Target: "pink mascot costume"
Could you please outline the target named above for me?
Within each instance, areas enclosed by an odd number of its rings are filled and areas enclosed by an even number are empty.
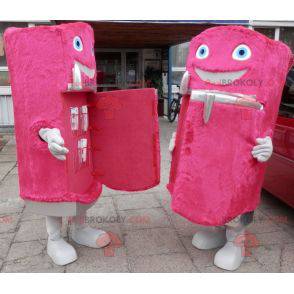
[[[257,32],[242,27],[228,26],[208,29],[192,39],[187,62],[187,70],[182,80],[181,89],[183,99],[177,133],[172,142],[173,156],[168,188],[172,196],[172,209],[192,222],[207,226],[228,226],[226,231],[222,228],[198,232],[193,239],[193,245],[200,249],[209,249],[226,245],[216,253],[214,262],[217,266],[229,270],[233,270],[239,267],[243,259],[242,253],[243,247],[233,241],[244,232],[244,226],[252,221],[253,212],[259,203],[265,168],[264,162],[269,158],[272,152],[271,140],[287,72],[292,65],[293,59],[290,49],[282,43],[272,40]]]
[[[85,211],[94,204],[101,192],[103,184],[116,190],[135,191],[147,189],[159,184],[159,146],[157,112],[157,97],[154,89],[146,89],[126,90],[101,93],[96,93],[96,65],[94,53],[94,39],[92,27],[84,23],[73,23],[54,26],[42,26],[22,29],[10,27],[5,33],[5,46],[10,73],[14,106],[20,190],[20,195],[25,201],[28,208],[35,213],[46,215],[48,238],[47,252],[56,264],[64,265],[76,260],[77,256],[73,247],[60,237],[60,232],[62,216],[73,216],[72,240],[80,244],[96,248],[104,247],[111,241],[105,232],[88,227],[85,223]]]

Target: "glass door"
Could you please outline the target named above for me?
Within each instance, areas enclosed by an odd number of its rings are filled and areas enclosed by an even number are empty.
[[[119,89],[123,88],[122,69],[122,54],[119,50],[118,52],[113,51],[111,52],[96,52],[97,75],[97,79],[98,91],[106,91]]]
[[[141,59],[140,57],[141,55],[139,50],[125,49],[97,49],[95,54],[96,58],[97,70],[97,79],[98,91],[107,91],[119,89],[123,89],[142,88],[142,70]]]
[[[125,53],[126,61],[125,74],[126,78],[125,85],[126,88],[138,88],[142,87],[140,71],[139,52],[127,52]]]

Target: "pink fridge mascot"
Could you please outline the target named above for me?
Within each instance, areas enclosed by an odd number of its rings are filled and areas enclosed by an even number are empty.
[[[237,26],[221,26],[206,30],[191,40],[186,69],[181,86],[183,97],[173,156],[168,188],[172,196],[172,209],[192,222],[207,226],[220,226],[228,224],[243,233],[239,220],[246,223],[259,203],[266,161],[272,152],[271,140],[278,111],[286,75],[293,62],[291,51],[287,46],[280,42],[272,40],[255,31]],[[193,243],[197,248],[206,249],[221,246],[226,241],[231,241],[239,234],[228,232],[226,239],[224,231],[215,233],[219,237],[215,239],[210,233],[201,233],[194,236]],[[235,254],[240,254],[240,250],[228,254],[232,242],[215,257],[215,264],[226,269],[236,269],[241,263],[243,257],[236,258]]]
[[[61,216],[75,216],[72,237],[77,243],[96,248],[109,244],[109,238],[105,232],[87,227],[84,223],[86,210],[95,203],[101,192],[103,183],[113,189],[132,191],[144,190],[159,184],[159,147],[157,109],[157,97],[155,89],[140,89],[96,93],[96,65],[94,51],[94,36],[92,28],[88,24],[79,22],[54,26],[41,26],[21,29],[17,28],[9,28],[5,33],[5,46],[10,74],[14,107],[20,191],[20,195],[33,212],[47,215],[48,245],[46,250],[56,264],[66,264],[77,259],[74,249],[60,237]]]

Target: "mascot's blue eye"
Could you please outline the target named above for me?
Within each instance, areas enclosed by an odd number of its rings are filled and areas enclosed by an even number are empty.
[[[200,46],[199,46],[196,52],[196,58],[201,59],[206,59],[204,58],[208,57],[209,53],[209,49],[207,45],[203,44]]]
[[[74,49],[78,51],[82,51],[83,49],[83,44],[81,38],[79,36],[75,36],[77,37],[74,37],[73,41],[73,45]]]
[[[241,61],[249,59],[251,56],[251,51],[249,47],[246,45],[242,44],[238,46],[234,49],[234,50],[232,54],[232,58],[235,60],[237,60]]]

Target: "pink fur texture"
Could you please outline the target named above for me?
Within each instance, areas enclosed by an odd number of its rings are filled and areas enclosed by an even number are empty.
[[[90,107],[90,124],[92,128],[91,135],[92,142],[95,142],[92,151],[95,175],[100,182],[113,189],[129,191],[146,190],[159,184],[160,178],[160,158],[157,107],[157,95],[155,89],[136,89],[132,90],[126,90],[105,92],[101,92],[91,99],[91,103],[94,103],[96,107]]]
[[[73,69],[75,62],[96,71],[96,65],[94,53],[94,37],[92,28],[87,23],[73,23],[54,26],[42,26],[21,29],[17,28],[9,28],[4,34],[6,52],[10,74],[14,107],[20,190],[20,196],[25,199],[48,202],[59,202],[64,201],[86,203],[90,203],[97,199],[101,192],[102,182],[95,177],[95,170],[100,167],[100,161],[95,162],[94,170],[92,152],[94,147],[99,145],[108,148],[109,152],[124,157],[125,165],[121,164],[122,169],[127,165],[128,156],[119,144],[113,145],[109,142],[98,141],[101,137],[92,136],[92,132],[97,132],[90,126],[87,131],[83,131],[80,125],[78,131],[73,131],[71,127],[71,107],[78,107],[80,112],[82,106],[88,106],[93,99],[99,100],[100,94],[90,89],[96,82],[96,73],[92,79],[81,71],[83,89],[79,91],[67,91],[69,83],[73,83]],[[134,144],[136,139],[143,135],[148,145],[136,146],[138,152],[147,153],[159,152],[159,146],[156,142],[157,130],[157,112],[152,108],[157,98],[155,91],[143,90],[138,91],[130,90],[123,93],[125,101],[134,102],[133,95],[140,100],[145,97],[147,103],[133,106],[124,104],[122,110],[129,108],[133,110],[133,115],[129,112],[123,111],[127,115],[121,118],[125,127],[124,132],[128,132],[128,124],[135,123],[131,133],[127,137],[133,137],[133,141],[128,144]],[[65,145],[69,150],[66,161],[61,161],[52,156],[48,150],[47,143],[41,140],[38,134],[39,130],[46,127],[50,128],[54,127],[60,129]],[[135,172],[141,172],[141,182],[136,186],[137,177],[128,179],[133,190],[140,190],[144,185],[150,187],[158,182],[154,180],[158,172],[159,166],[157,160],[142,163],[137,162],[139,168]],[[125,135],[117,131],[109,118],[97,117],[102,112],[98,107],[94,107],[89,114],[98,118],[103,127],[117,136],[118,140]],[[87,160],[81,164],[79,160],[78,143],[82,139],[87,139]],[[82,42],[82,50],[76,50],[74,46],[74,39],[78,36]],[[146,134],[141,128],[140,119],[144,120],[144,128],[149,121],[150,126]],[[116,105],[108,104],[109,111],[117,115]],[[103,160],[103,167],[113,169],[109,164],[117,164],[112,162]],[[117,184],[115,188],[123,190],[129,187]],[[136,107],[140,107],[140,116],[136,115]],[[93,123],[97,128],[101,128],[94,119]],[[113,177],[120,176],[117,172]]]
[[[259,202],[265,168],[265,164],[257,162],[251,155],[251,150],[256,144],[256,137],[272,136],[286,75],[293,61],[290,49],[281,42],[274,41],[254,31],[239,26],[213,27],[205,31],[192,39],[187,60],[187,69],[190,75],[189,87],[191,90],[204,89],[251,95],[255,95],[257,101],[264,105],[262,110],[214,102],[210,119],[206,125],[203,120],[204,103],[199,101],[192,101],[187,94],[183,99],[177,133],[176,146],[174,151],[168,188],[172,196],[172,209],[176,212],[193,222],[204,225],[212,226],[225,224],[240,214],[254,210]],[[215,84],[201,79],[195,69],[217,73],[246,70],[243,76],[230,84]],[[251,57],[246,60],[236,60],[232,58],[233,50],[241,44],[247,45],[251,51]],[[210,49],[207,57],[202,59],[196,58],[196,51],[203,43]]]

